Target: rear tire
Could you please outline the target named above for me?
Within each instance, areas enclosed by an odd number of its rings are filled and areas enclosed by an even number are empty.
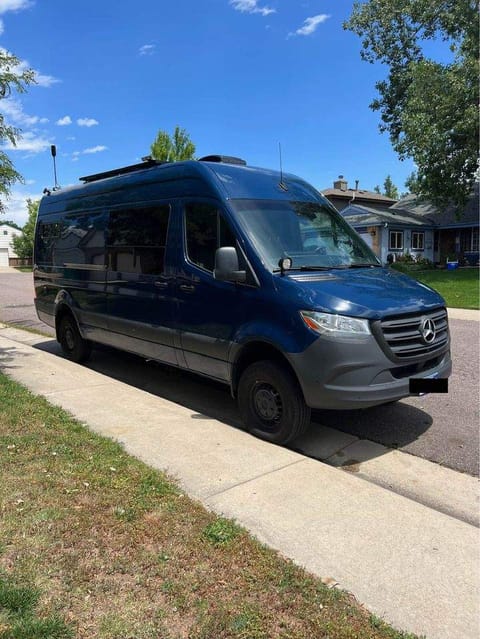
[[[242,374],[238,388],[238,402],[240,413],[248,431],[260,438],[276,444],[286,444],[294,440],[306,431],[309,425],[311,413],[310,408],[306,405],[300,388],[297,381],[287,368],[268,359],[251,364]]]
[[[58,340],[66,357],[72,361],[79,363],[84,362],[90,357],[91,351],[91,347],[90,343],[82,338],[79,331],[75,320],[71,314],[65,314],[60,320],[58,330]]]

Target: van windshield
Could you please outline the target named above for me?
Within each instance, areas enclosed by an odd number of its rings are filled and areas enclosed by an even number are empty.
[[[261,255],[268,268],[274,271],[279,270],[279,260],[289,257],[292,261],[292,269],[311,270],[380,266],[381,263],[369,247],[353,230],[338,213],[321,203],[271,200],[241,200],[230,201],[240,223]]]

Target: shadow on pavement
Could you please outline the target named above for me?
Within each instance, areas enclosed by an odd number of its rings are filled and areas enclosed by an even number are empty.
[[[350,434],[360,438],[368,439],[392,448],[401,448],[414,441],[431,427],[433,422],[432,417],[421,409],[400,401],[393,403],[362,410],[346,411],[315,411],[312,420],[321,424]]]
[[[14,368],[10,365],[13,360],[13,354],[16,350],[13,348],[8,348],[0,347],[0,371],[4,370],[2,369]]]
[[[104,375],[183,406],[195,412],[191,419],[216,419],[236,428],[244,429],[235,403],[227,386],[175,368],[167,366],[107,347],[94,349],[91,360],[84,366]],[[315,453],[315,449],[323,449],[326,438],[332,440],[332,429],[341,432],[333,435],[339,443],[337,449],[343,447],[342,432],[362,439],[369,439],[393,448],[401,447],[414,441],[432,425],[432,418],[426,412],[399,402],[390,405],[355,411],[313,411],[312,422],[308,435],[299,448],[293,441],[292,449],[318,459],[327,458]],[[35,348],[62,357],[60,346],[54,339],[35,344]],[[376,451],[372,456],[378,456],[382,452]]]

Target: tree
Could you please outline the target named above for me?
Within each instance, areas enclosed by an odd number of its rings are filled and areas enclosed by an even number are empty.
[[[174,132],[171,137],[166,131],[160,130],[151,146],[151,153],[153,158],[160,161],[169,162],[193,159],[196,148],[185,129],[176,126]]]
[[[33,257],[35,227],[37,218],[40,200],[35,200],[27,199],[28,219],[22,230],[22,235],[18,236],[13,239],[13,247],[19,258],[26,259]]]
[[[24,69],[20,64],[20,60],[12,54],[0,48],[0,100],[9,97],[13,90],[19,93],[25,92],[27,86],[35,81],[34,72],[32,69]],[[16,181],[22,181],[22,177],[15,169],[11,160],[1,148],[6,143],[10,143],[15,147],[20,135],[20,131],[16,128],[7,124],[1,112],[0,115],[0,198],[8,197],[10,193],[11,188]],[[4,203],[0,200],[0,213],[4,213]]]
[[[381,113],[380,131],[389,133],[392,144],[401,159],[411,157],[417,165],[415,184],[418,194],[441,206],[454,202],[460,208],[467,200],[477,179],[479,126],[478,48],[479,44],[478,17],[479,1],[474,0],[369,0],[365,2],[355,2],[351,16],[343,27],[362,37],[362,58],[369,62],[381,62],[389,68],[387,79],[375,84],[380,96],[369,106]],[[436,61],[428,57],[424,46],[429,41],[442,41],[450,47],[451,61],[447,63]]]
[[[381,189],[379,185],[374,187],[374,192],[383,195],[392,199],[399,200],[399,192],[397,188],[393,182],[390,175],[387,175],[384,182],[383,191]]]
[[[405,182],[405,186],[408,190],[409,193],[412,193],[418,195],[420,190],[420,186],[418,181],[417,172],[413,172],[406,178]]]
[[[399,199],[399,193],[397,188],[393,182],[390,175],[387,176],[384,182],[384,187],[383,194],[387,197],[397,200]]]

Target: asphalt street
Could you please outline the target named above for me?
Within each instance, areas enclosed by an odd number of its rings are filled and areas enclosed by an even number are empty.
[[[450,379],[448,395],[430,395],[419,398],[409,398],[393,404],[360,411],[318,411],[313,415],[312,432],[318,424],[382,444],[475,476],[479,475],[479,366],[479,322],[468,320],[450,319],[454,371]],[[192,375],[108,349],[98,349],[94,354],[88,367],[116,379],[237,427],[241,426],[236,406],[225,387]],[[36,317],[33,302],[32,273],[0,272],[0,320],[16,326],[30,328],[53,336],[53,331]],[[315,458],[315,446],[302,446],[300,451]],[[46,349],[59,353],[59,346],[54,341],[45,343]]]

